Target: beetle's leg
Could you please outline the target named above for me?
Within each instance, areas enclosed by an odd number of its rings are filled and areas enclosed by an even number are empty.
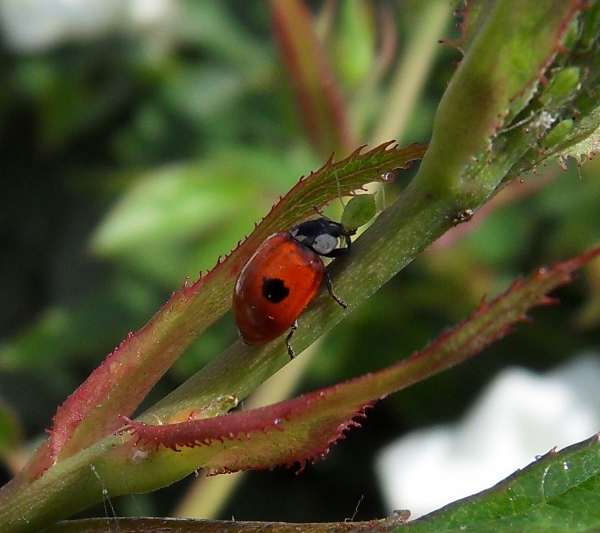
[[[285,341],[288,353],[290,357],[290,359],[294,359],[295,357],[295,353],[292,346],[290,342],[292,337],[296,330],[297,330],[298,326],[297,320],[295,320],[291,327],[289,332],[287,336],[286,337]]]
[[[339,297],[334,293],[332,284],[331,279],[327,271],[325,271],[325,281],[327,289],[331,297],[343,308],[347,308],[347,305],[344,300]]]

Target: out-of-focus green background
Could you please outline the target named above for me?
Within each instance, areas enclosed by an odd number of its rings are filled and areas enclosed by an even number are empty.
[[[269,4],[255,1],[179,0],[81,1],[82,9],[56,1],[3,0],[0,4],[2,39],[0,51],[0,449],[3,460],[1,482],[8,480],[26,452],[38,443],[58,406],[129,332],[138,330],[188,277],[194,280],[241,240],[299,178],[320,166],[326,158],[305,133],[273,32]],[[422,347],[473,310],[482,297],[505,289],[516,276],[576,253],[600,241],[600,184],[597,161],[588,161],[579,168],[572,160],[568,173],[553,163],[507,188],[469,223],[456,228],[347,319],[322,343],[301,384],[301,390],[310,390],[386,366]],[[287,469],[249,473],[220,515],[243,520],[342,520],[355,514],[357,520],[385,515],[374,473],[373,458],[379,448],[407,430],[456,419],[497,371],[512,363],[543,370],[583,350],[599,347],[600,267],[597,262],[586,269],[575,284],[560,292],[561,306],[536,311],[535,320],[467,364],[380,402],[358,429],[332,449],[327,459],[310,466],[299,476]],[[394,95],[393,74],[410,51],[423,11],[436,2],[406,1],[382,5],[351,1],[310,4],[346,104],[357,144],[368,142],[387,113],[387,98]],[[436,105],[460,55],[453,49],[436,44],[436,56],[428,66],[429,76],[418,91],[401,142],[427,142]],[[150,395],[149,401],[158,399],[186,379],[237,337],[233,321],[227,315],[189,349]],[[117,514],[169,515],[193,479],[154,494],[114,499]],[[411,168],[385,189],[387,202],[400,194],[413,172]],[[388,65],[375,77],[385,40],[392,49]],[[440,38],[457,37],[455,22],[449,18]]]

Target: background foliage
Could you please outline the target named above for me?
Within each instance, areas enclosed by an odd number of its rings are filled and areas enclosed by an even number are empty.
[[[345,147],[316,145],[306,129],[274,36],[270,11],[260,2],[180,2],[160,24],[142,27],[115,25],[94,36],[72,35],[46,48],[20,48],[6,38],[2,47],[0,103],[0,158],[4,187],[0,198],[2,261],[0,265],[0,379],[3,482],[10,478],[28,449],[36,443],[60,403],[130,331],[138,330],[185,279],[213,266],[219,255],[226,254],[301,176],[318,167],[334,148],[343,154]],[[300,388],[309,390],[388,365],[418,349],[474,308],[483,294],[495,294],[517,275],[580,251],[598,242],[597,207],[600,197],[595,160],[565,172],[554,163],[506,189],[470,223],[459,227],[406,269],[332,332],[307,370]],[[392,397],[370,412],[363,426],[331,451],[327,460],[308,467],[299,477],[287,470],[249,473],[219,517],[249,520],[337,520],[352,516],[360,499],[356,520],[386,515],[374,478],[372,456],[386,443],[404,431],[456,418],[498,370],[513,363],[540,370],[598,344],[600,312],[600,266],[596,263],[560,294],[562,306],[535,313],[536,327],[524,327],[471,362]],[[436,29],[427,11],[447,2],[403,2],[378,9],[368,3],[314,4],[333,74],[339,82],[354,144],[374,141],[389,111],[388,99],[411,101],[406,127],[395,125],[403,143],[427,140],[435,106],[460,56],[454,49],[437,45],[432,59],[411,48],[429,27],[433,40],[457,36],[445,5],[446,29]],[[229,315],[191,347],[155,389],[148,400],[162,397],[237,337]],[[119,514],[170,515],[192,479],[155,494],[121,498],[113,502]],[[412,93],[393,76],[408,58],[429,68],[429,78]],[[410,176],[410,170],[385,190],[388,198],[400,193]],[[381,59],[390,47],[388,64]]]

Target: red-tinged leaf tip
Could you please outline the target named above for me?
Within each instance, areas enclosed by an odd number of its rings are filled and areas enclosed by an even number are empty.
[[[299,464],[302,471],[307,461],[315,461],[325,456],[331,444],[342,438],[347,429],[360,425],[356,418],[364,417],[364,411],[369,404],[330,407],[324,411],[315,412],[315,408],[323,402],[328,403],[331,395],[335,395],[335,387],[274,405],[249,411],[235,412],[213,418],[174,424],[154,425],[137,422],[121,417],[127,424],[119,433],[130,432],[134,437],[136,446],[151,447],[157,452],[168,450],[177,452],[185,449],[204,448],[202,466],[213,474],[252,469],[262,469]]]

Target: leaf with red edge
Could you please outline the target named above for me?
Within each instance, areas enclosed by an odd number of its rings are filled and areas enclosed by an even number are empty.
[[[133,445],[152,455],[154,460],[167,459],[171,462],[190,460],[214,473],[232,472],[241,470],[269,468],[314,460],[327,453],[329,446],[343,436],[344,431],[357,423],[356,418],[363,415],[366,407],[389,394],[465,361],[510,331],[515,323],[525,320],[527,311],[539,305],[547,305],[554,302],[547,293],[571,281],[572,273],[600,254],[600,246],[548,269],[541,268],[528,279],[515,281],[506,293],[497,297],[489,303],[483,302],[469,319],[442,335],[427,349],[387,368],[337,385],[270,406],[249,411],[236,412],[213,418],[176,424],[154,425],[129,420],[125,430],[133,434]]]
[[[379,178],[381,174],[398,167],[405,167],[424,154],[426,148],[413,145],[400,149],[389,142],[365,152],[360,149],[341,161],[333,162],[333,155],[321,169],[300,180],[290,192],[277,203],[248,239],[243,242],[212,270],[190,286],[184,284],[142,329],[126,338],[89,377],[57,410],[49,440],[39,448],[27,467],[27,478],[35,478],[56,462],[70,457],[118,429],[122,424],[119,415],[130,416],[153,386],[194,339],[229,309],[231,292],[237,275],[245,262],[262,241],[273,232],[287,228],[314,214],[314,206],[323,206],[341,192],[345,194]],[[196,407],[196,417],[201,418],[202,411],[215,409],[213,403]],[[231,402],[223,402],[223,410],[231,409]]]

